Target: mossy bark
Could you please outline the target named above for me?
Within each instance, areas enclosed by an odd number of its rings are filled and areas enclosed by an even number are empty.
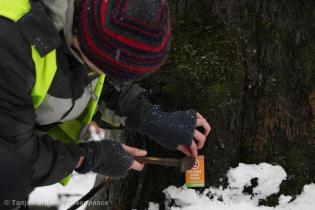
[[[207,186],[223,184],[220,180],[229,168],[237,166],[239,162],[252,163],[266,162],[281,165],[288,173],[287,181],[281,186],[281,193],[294,195],[300,193],[303,185],[315,181],[315,22],[315,3],[311,0],[205,0],[178,0],[169,2],[173,17],[173,45],[170,57],[165,66],[155,75],[143,82],[156,103],[163,104],[165,109],[170,110],[194,108],[203,114],[211,124],[212,131],[202,152],[206,158],[206,176]],[[112,199],[112,205],[107,209],[145,209],[150,201],[159,202],[163,207],[163,189],[170,185],[182,186],[184,182],[183,174],[174,169],[150,166],[142,174],[132,173],[126,180],[116,181],[107,189],[97,195],[97,199]],[[163,156],[181,156],[165,150],[144,137],[134,134],[127,139],[127,143],[146,147],[150,155]],[[271,198],[266,203],[272,205],[275,199]]]

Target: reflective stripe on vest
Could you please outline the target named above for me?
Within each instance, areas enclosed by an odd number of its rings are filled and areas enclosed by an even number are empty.
[[[35,47],[31,45],[32,54],[32,58],[34,62],[35,66],[36,78],[31,94],[33,102],[35,108],[39,107],[42,102],[47,94],[48,90],[51,85],[57,69],[56,58],[56,50],[54,50],[48,54],[44,57],[41,57]],[[31,10],[31,5],[29,0],[0,0],[0,15],[13,21],[16,22],[20,19]]]
[[[98,80],[97,84],[94,90],[95,95],[96,99],[91,98],[86,108],[82,114],[76,119],[64,122],[65,123],[60,124],[49,131],[49,135],[56,139],[57,139],[67,144],[75,144],[80,142],[80,140],[79,136],[82,128],[83,128],[91,122],[95,113],[97,109],[98,100],[100,97],[103,86],[105,79],[105,75],[101,75]]]
[[[34,107],[36,108],[40,106],[44,100],[46,95],[55,75],[57,68],[56,50],[52,51],[44,57],[41,57],[36,49],[32,46],[31,48],[32,52],[32,58],[34,62],[36,75],[35,83],[32,90],[31,94],[33,101]],[[31,5],[29,0],[0,0],[0,15],[13,21],[16,22],[31,10]],[[95,112],[97,107],[98,99],[100,96],[103,85],[105,79],[105,75],[101,75],[94,91],[97,99],[91,99],[86,109],[83,114],[80,118],[81,123],[86,124],[90,123]]]
[[[36,76],[35,83],[32,90],[31,94],[33,101],[34,107],[37,108],[41,105],[44,100],[46,95],[47,95],[49,87],[51,86],[53,79],[57,70],[56,55],[56,50],[54,50],[49,53],[44,57],[42,58],[39,54],[37,50],[32,46],[32,56],[35,66],[36,72]]]
[[[15,22],[16,22],[27,13],[30,11],[31,7],[29,0],[0,0],[0,16],[6,17],[7,18]]]
[[[44,57],[41,57],[35,47],[31,45],[32,57],[35,67],[36,77],[34,86],[33,86],[31,94],[33,102],[35,108],[37,108],[41,105],[45,98],[47,94],[57,70],[56,50],[54,50],[49,53]],[[49,135],[65,143],[70,143],[74,144],[79,142],[78,136],[80,131],[83,126],[88,125],[91,121],[96,111],[98,102],[105,79],[105,75],[101,75],[98,80],[97,84],[94,91],[97,97],[93,101],[92,97],[89,102],[87,107],[78,119],[72,120],[61,124],[50,131],[49,130]],[[0,15],[13,21],[16,22],[20,19],[31,10],[31,5],[29,0],[0,0]],[[70,180],[69,176],[63,179],[60,183],[66,185]]]

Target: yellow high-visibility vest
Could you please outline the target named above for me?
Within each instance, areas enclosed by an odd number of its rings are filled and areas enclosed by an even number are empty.
[[[32,57],[35,67],[35,82],[31,94],[35,110],[41,105],[45,98],[51,85],[57,70],[56,48],[42,58],[34,46],[31,46]],[[103,86],[105,79],[105,75],[100,75],[96,87],[94,91],[97,97],[93,99],[91,98],[88,105],[84,111],[78,119],[73,120],[65,122],[57,126],[48,132],[50,136],[65,143],[74,144],[79,143],[79,134],[82,127],[90,123],[96,111],[97,107],[98,100],[100,96]],[[13,21],[13,22],[17,22],[32,9],[29,0],[0,0],[0,16],[4,17]],[[65,185],[70,181],[69,177],[67,177],[61,181],[61,184]]]

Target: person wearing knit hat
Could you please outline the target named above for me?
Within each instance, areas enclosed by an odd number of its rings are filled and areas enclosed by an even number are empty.
[[[77,50],[83,61],[94,71],[100,73],[105,73],[114,83],[119,84],[141,79],[153,73],[160,68],[167,58],[169,53],[171,38],[171,21],[166,2],[161,0],[152,0],[149,2],[142,0],[128,1],[100,0],[96,1],[92,0],[80,0],[76,7],[76,14],[73,27],[72,47]],[[202,148],[207,136],[210,131],[210,127],[205,119],[198,113],[193,110],[183,111],[179,111],[171,113],[163,112],[159,106],[154,106],[147,100],[140,96],[144,94],[145,90],[133,84],[131,88],[128,83],[120,86],[119,91],[108,88],[102,91],[109,98],[113,95],[128,95],[110,103],[119,104],[115,109],[114,113],[120,113],[120,117],[127,116],[126,127],[148,136],[164,147],[170,150],[174,150],[178,149],[187,155],[197,156],[197,150]],[[80,173],[85,173],[91,170],[94,166],[93,161],[84,161],[81,167],[75,170]],[[200,126],[204,127],[204,133],[199,132],[195,126]],[[94,153],[92,152],[90,156],[86,156],[84,160],[89,160],[93,159]],[[107,116],[109,112],[103,111]],[[195,139],[196,143],[192,140]]]
[[[121,126],[147,136],[169,150],[179,150],[187,155],[197,156],[211,130],[210,126],[203,116],[194,110],[167,112],[162,111],[161,107],[150,102],[147,91],[134,82],[154,73],[163,65],[169,54],[171,43],[171,19],[165,0],[43,0],[39,1],[21,0],[1,0],[0,5],[0,99],[1,103],[0,116],[0,142],[11,145],[16,154],[24,158],[31,168],[31,187],[43,186],[67,180],[63,178],[75,171],[81,173],[94,172],[115,178],[125,177],[130,169],[141,171],[144,165],[135,160],[133,156],[145,156],[147,152],[112,140],[96,140],[94,135],[87,141],[81,141],[87,132],[91,131],[91,125],[98,127],[92,120],[95,113],[94,119],[117,126]],[[203,132],[198,131],[196,127],[203,127]]]
[[[94,64],[112,79],[123,82],[142,78],[153,73],[160,68],[167,58],[169,53],[171,38],[171,29],[170,16],[165,1],[141,1],[137,0],[131,1],[119,1],[83,0],[77,9],[78,15],[74,27],[74,32],[77,37],[82,53]]]

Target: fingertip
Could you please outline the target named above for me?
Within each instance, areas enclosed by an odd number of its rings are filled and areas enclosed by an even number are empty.
[[[198,156],[198,150],[196,150],[195,152],[194,150],[193,157],[197,158]]]
[[[181,150],[181,152],[185,154],[187,156],[191,157],[193,155],[187,150],[188,151],[184,150]]]
[[[198,155],[198,148],[195,142],[194,141],[191,147],[190,146],[190,151],[193,157],[197,157]]]
[[[207,137],[209,135],[212,129],[210,125],[209,126],[206,132],[207,132],[206,135]]]
[[[199,157],[198,156],[198,152],[193,152],[192,156],[195,158]]]
[[[179,145],[177,148],[178,150],[187,156],[191,156],[191,153],[189,149],[182,145]]]
[[[131,169],[138,171],[142,171],[144,167],[144,164],[137,162],[139,161],[134,161],[131,167]]]
[[[203,148],[205,144],[206,140],[206,136],[205,136],[204,140],[199,141],[197,144],[197,146],[198,150]]]
[[[206,141],[206,135],[197,130],[195,130],[194,137],[194,139],[198,142],[202,142],[202,143]]]
[[[136,149],[132,154],[132,155],[137,156],[146,156],[147,155],[147,151],[145,150],[140,149]]]
[[[140,150],[141,156],[146,156],[147,155],[147,151],[145,150]]]

